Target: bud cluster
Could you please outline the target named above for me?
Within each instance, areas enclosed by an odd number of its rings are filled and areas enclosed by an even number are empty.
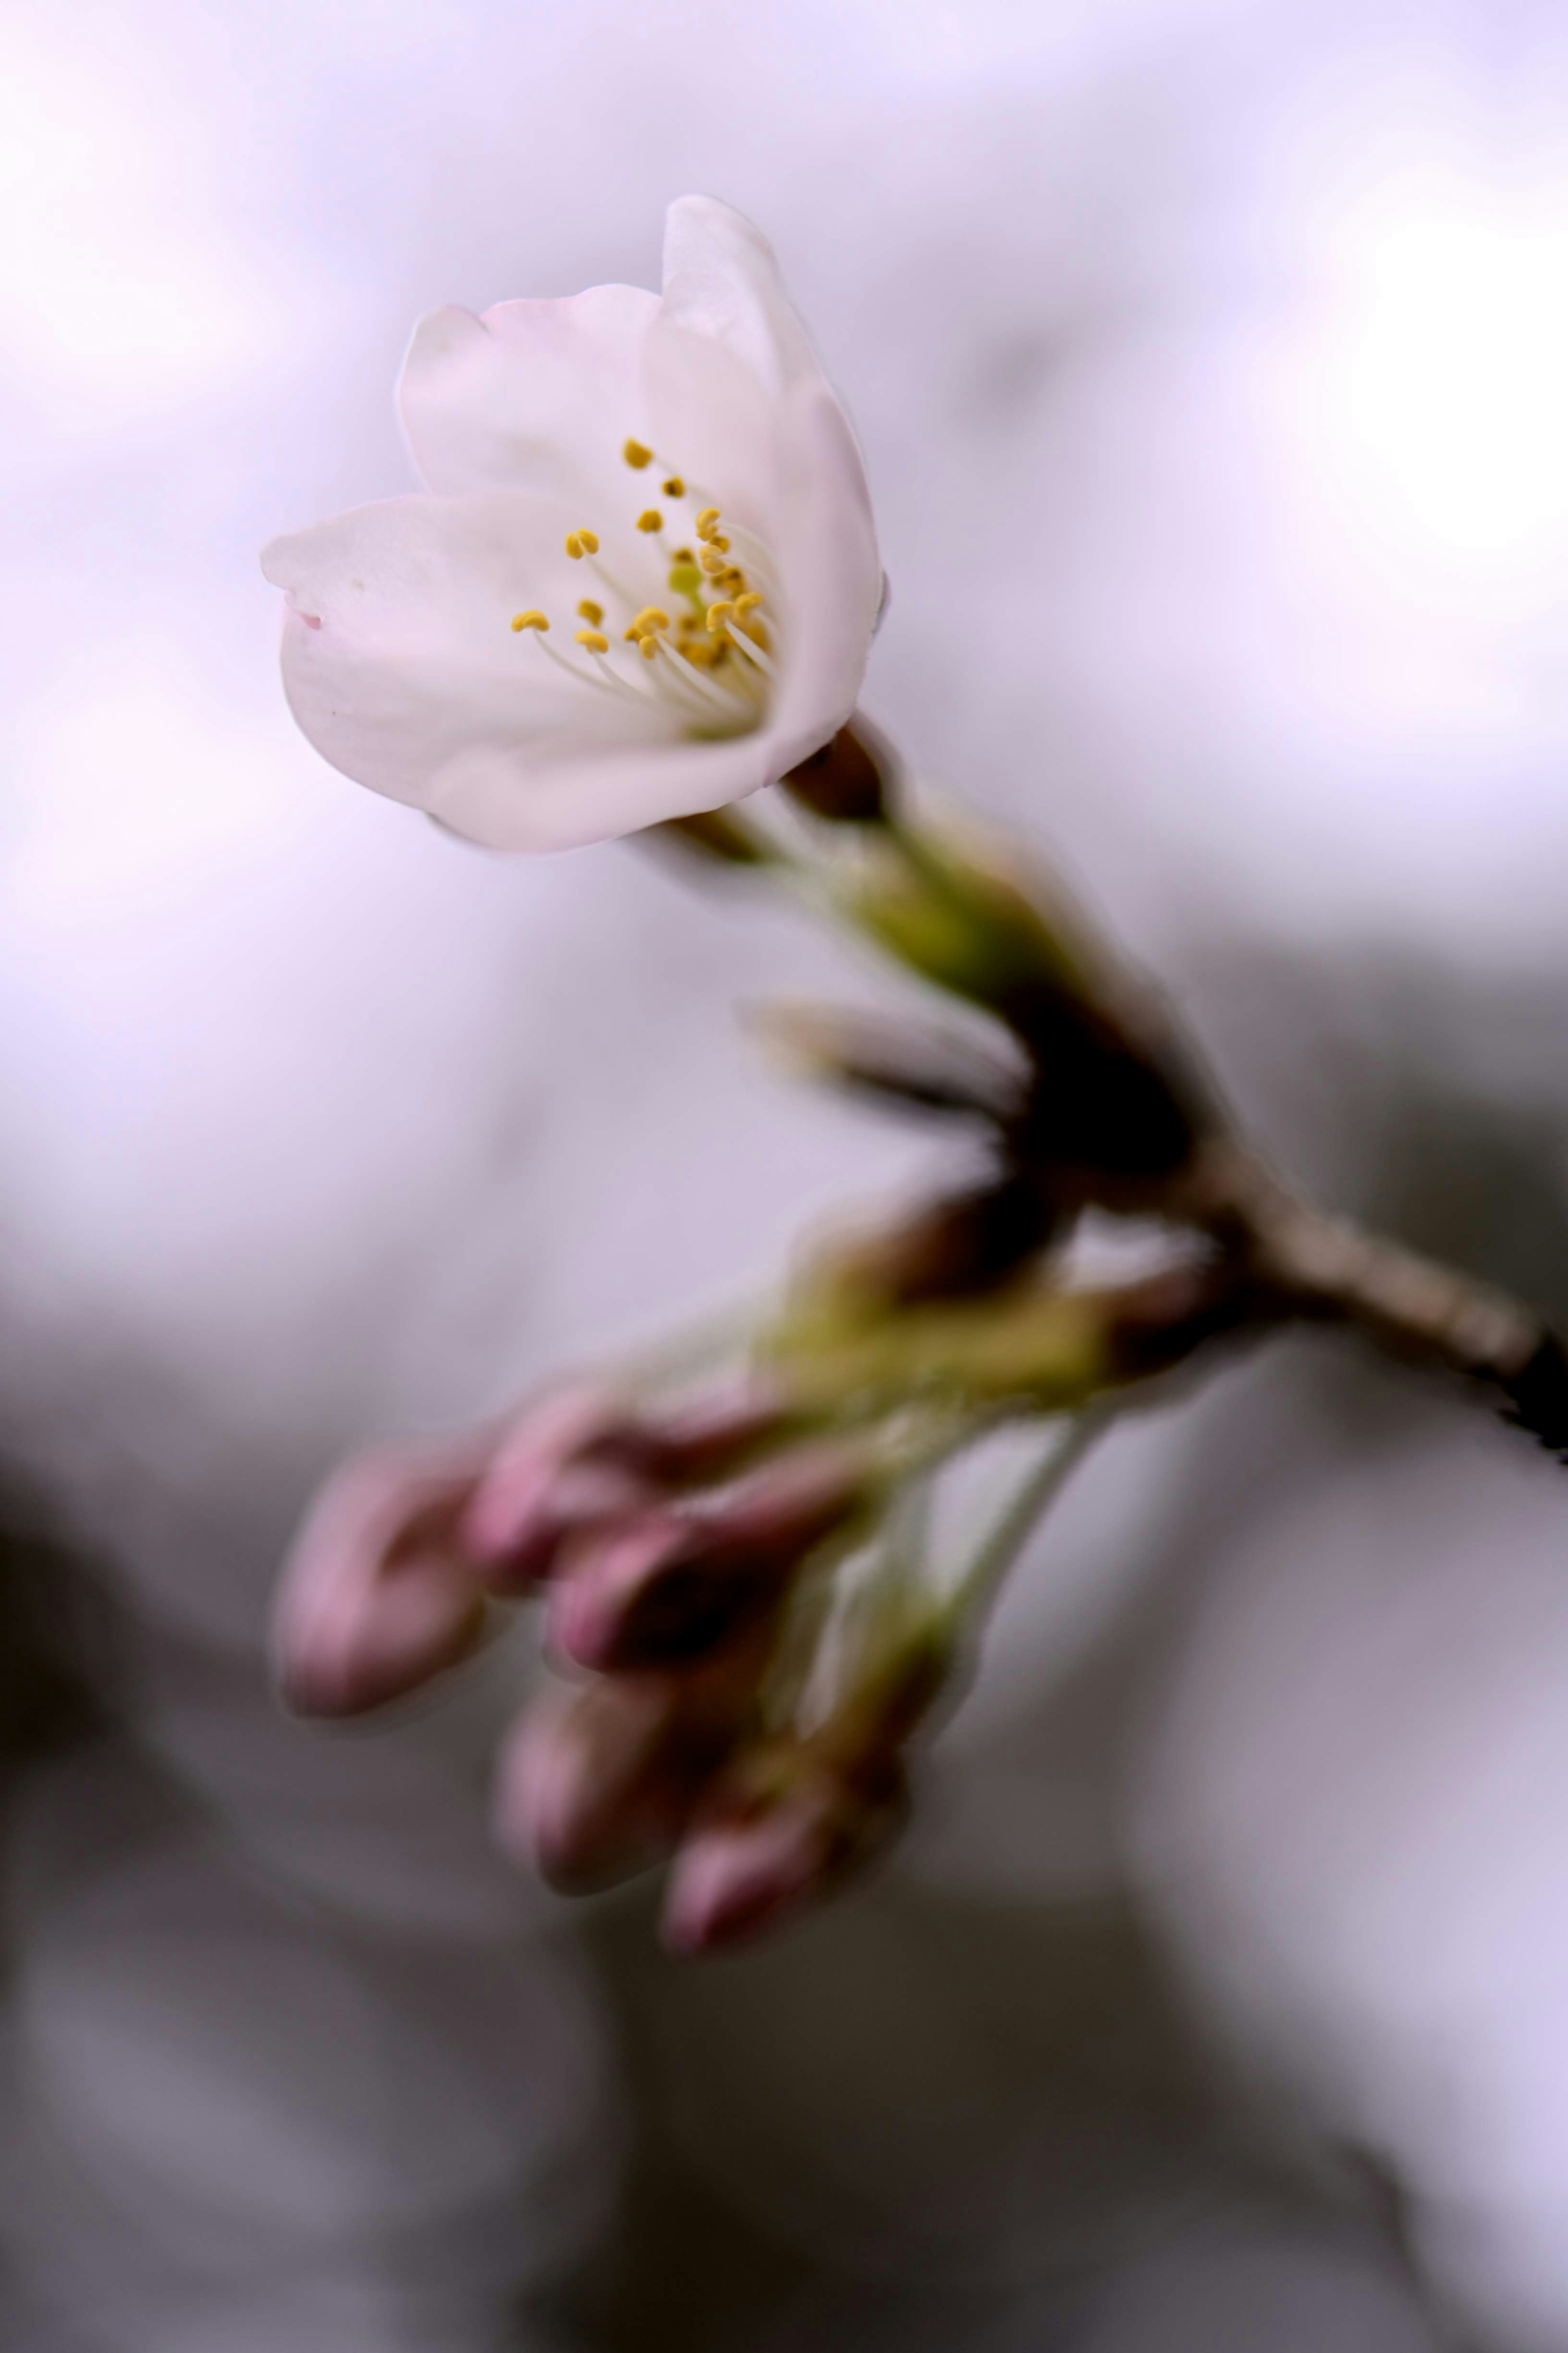
[[[569,1387],[437,1455],[363,1457],[331,1481],[296,1544],[277,1620],[281,1678],[302,1713],[352,1714],[402,1696],[466,1657],[504,1603],[539,1597],[556,1679],[506,1745],[496,1788],[500,1839],[563,1888],[596,1887],[667,1861],[666,1938],[691,1953],[729,1946],[829,1893],[883,1847],[903,1815],[910,1744],[968,1647],[997,1581],[1079,1450],[1071,1440],[1053,1452],[958,1574],[935,1577],[908,1532],[943,1463],[1006,1421],[1061,1421],[1085,1438],[1121,1402],[1222,1338],[1255,1338],[1293,1319],[1341,1322],[1392,1351],[1483,1380],[1510,1415],[1557,1449],[1568,1444],[1568,1356],[1526,1308],[1306,1208],[1241,1144],[1184,1042],[1050,890],[971,829],[910,822],[887,749],[857,726],[783,780],[793,810],[769,828],[733,807],[661,829],[716,866],[802,887],[920,981],[963,1005],[955,1028],[796,1005],[766,1017],[770,1040],[812,1078],[965,1134],[979,1167],[891,1222],[821,1244],[802,1262],[730,1382],[682,1405],[628,1379]],[[1166,1241],[1154,1270],[1109,1286],[1075,1279],[1073,1250],[1087,1213],[1152,1222]]]
[[[516,1729],[501,1757],[495,1809],[500,1841],[565,1889],[599,1887],[673,1855],[665,1927],[673,1946],[696,1952],[728,1944],[826,1892],[879,1848],[902,1814],[904,1746],[941,1684],[949,1645],[933,1612],[919,1624],[884,1621],[847,1660],[827,1704],[802,1713],[812,1658],[802,1655],[802,1626],[820,1631],[824,1598],[840,1561],[875,1540],[900,1472],[884,1439],[825,1435],[790,1405],[784,1389],[754,1383],[680,1410],[632,1408],[606,1389],[583,1387],[545,1398],[478,1447],[438,1462],[378,1457],[345,1467],[323,1495],[292,1556],[278,1624],[284,1688],[302,1713],[353,1714],[408,1692],[455,1662],[479,1637],[490,1604],[537,1593],[543,1601],[547,1645],[563,1678]]]

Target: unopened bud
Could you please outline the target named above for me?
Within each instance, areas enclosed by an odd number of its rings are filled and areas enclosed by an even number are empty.
[[[805,1556],[853,1519],[868,1491],[867,1467],[858,1455],[820,1447],[784,1458],[717,1502],[686,1509],[657,1507],[585,1539],[552,1596],[551,1632],[563,1651],[580,1664],[606,1672],[694,1658],[721,1647],[771,1608]]]
[[[635,1872],[671,1850],[697,1799],[756,1715],[757,1697],[776,1642],[776,1625],[765,1620],[719,1657],[679,1671],[595,1677],[584,1684],[549,1684],[508,1740],[500,1760],[494,1794],[494,1823],[502,1847],[566,1890],[602,1885]]]
[[[956,1629],[948,1613],[934,1608],[873,1633],[825,1719],[806,1736],[785,1735],[737,1751],[710,1792],[680,1846],[670,1883],[664,1920],[665,1939],[680,1952],[710,1951],[761,1935],[831,1894],[892,1841],[908,1811],[904,1746],[950,1683],[957,1659]]]
[[[650,1475],[673,1486],[693,1484],[734,1475],[755,1455],[781,1442],[791,1431],[794,1419],[782,1395],[758,1377],[748,1376],[745,1379],[680,1404],[645,1410],[637,1423],[638,1460]]]
[[[563,1541],[584,1525],[627,1511],[648,1499],[650,1489],[636,1461],[635,1426],[624,1401],[603,1388],[583,1386],[548,1396],[521,1415],[497,1443],[464,1515],[463,1539],[493,1591],[522,1593],[552,1574]]]
[[[676,1952],[691,1956],[727,1948],[773,1930],[837,1891],[847,1878],[881,1851],[900,1826],[906,1808],[904,1778],[895,1759],[877,1780],[855,1778],[817,1758],[807,1745],[783,1743],[739,1760],[681,1844],[671,1872],[663,1916],[664,1941]]]
[[[508,1742],[500,1758],[492,1806],[498,1842],[517,1860],[531,1862],[551,1883],[569,1893],[606,1885],[646,1866],[671,1844],[691,1791],[687,1776],[666,1757],[674,1698],[663,1680],[623,1677],[552,1692],[536,1704]]]
[[[767,1005],[754,1009],[750,1021],[766,1044],[802,1075],[918,1111],[946,1115],[977,1117],[1004,1126],[1017,1115],[1025,1101],[1024,1073],[969,1040],[854,1010],[810,1005]]]
[[[458,1456],[457,1468],[384,1455],[351,1461],[328,1482],[301,1528],[284,1571],[274,1627],[274,1651],[285,1696],[300,1714],[352,1715],[402,1696],[458,1662],[470,1651],[483,1629],[483,1601],[476,1566],[462,1546],[461,1525],[475,1488],[475,1468]]]

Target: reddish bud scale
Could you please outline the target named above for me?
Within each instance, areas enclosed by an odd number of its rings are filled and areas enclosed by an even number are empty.
[[[842,727],[832,739],[781,779],[784,788],[817,816],[834,822],[876,823],[886,817],[890,800],[891,765],[888,751],[864,722]]]

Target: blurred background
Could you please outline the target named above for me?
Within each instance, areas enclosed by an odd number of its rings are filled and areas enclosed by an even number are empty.
[[[390,396],[408,329],[427,308],[657,277],[663,205],[691,187],[723,195],[763,224],[864,439],[893,590],[866,703],[923,772],[1027,834],[1175,995],[1252,1128],[1304,1186],[1568,1313],[1568,10],[1556,0],[760,0],[745,9],[514,0],[8,0],[0,14],[0,401],[6,782],[0,816],[0,1450],[5,1471],[0,2330],[24,2353],[824,2353],[837,2347],[1121,2353],[1392,2353],[1568,2347],[1568,1486],[1516,1436],[1325,1339],[1276,1348],[1105,1443],[1019,1570],[974,1690],[926,1762],[915,1830],[879,1883],[769,1950],[696,1968],[659,1957],[648,1891],[572,1907],[502,1867],[486,1839],[487,1760],[533,1668],[527,1628],[418,1710],[333,1736],[283,1716],[264,1649],[274,1571],[312,1483],[348,1444],[460,1424],[542,1376],[764,1286],[803,1223],[920,1180],[928,1141],[777,1083],[737,1033],[737,1000],[865,978],[783,909],[692,882],[636,845],[530,863],[486,857],[338,778],[291,730],[256,550],[272,533],[411,485]]]

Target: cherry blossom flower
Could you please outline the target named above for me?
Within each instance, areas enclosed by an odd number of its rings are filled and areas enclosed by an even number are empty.
[[[685,196],[668,209],[662,294],[611,284],[564,299],[510,301],[479,316],[452,307],[432,313],[415,331],[397,395],[403,427],[427,491],[372,503],[270,543],[262,567],[287,597],[281,665],[294,717],[320,753],[356,782],[426,810],[451,830],[500,849],[565,849],[730,804],[774,780],[821,747],[851,715],[881,598],[881,575],[862,462],[851,428],[786,296],[769,245],[743,216],[710,197]]]

